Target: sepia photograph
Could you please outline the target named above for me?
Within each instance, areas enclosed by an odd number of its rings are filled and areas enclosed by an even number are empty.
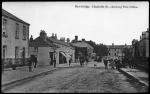
[[[21,2],[2,2],[2,16],[1,47],[1,89],[2,93],[145,93],[149,92],[149,26],[149,1],[135,1],[129,2],[125,1],[109,2],[100,1],[90,2],[85,1],[59,2],[61,1],[53,2],[43,2],[45,1],[37,2],[30,2],[25,1]]]

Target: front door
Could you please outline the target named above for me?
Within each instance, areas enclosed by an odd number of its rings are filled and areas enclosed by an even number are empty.
[[[53,65],[53,52],[49,52],[50,58],[50,65]]]
[[[23,66],[25,63],[25,48],[23,47],[22,57],[23,61]]]

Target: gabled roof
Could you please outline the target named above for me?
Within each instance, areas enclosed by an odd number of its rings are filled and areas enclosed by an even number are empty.
[[[54,43],[60,44],[63,45],[71,47],[70,46],[72,47],[72,45],[70,45],[70,44],[56,39],[51,37],[48,37],[48,40]]]
[[[93,48],[93,46],[91,46],[88,42],[84,41],[76,41],[78,42],[73,42],[72,45],[78,47],[86,47],[82,45],[78,45],[78,43],[84,43],[88,45],[89,47]]]
[[[12,14],[3,9],[2,10],[2,16],[4,16],[14,20],[22,23],[30,25],[30,24],[24,21]]]
[[[32,47],[59,47],[49,41],[47,40],[49,39],[44,40],[40,37],[38,37],[31,42],[29,42],[29,46]]]
[[[113,46],[111,45],[107,45],[108,48],[119,48],[130,47],[132,45],[113,45]]]

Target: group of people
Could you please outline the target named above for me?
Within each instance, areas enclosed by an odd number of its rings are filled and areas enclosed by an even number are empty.
[[[37,66],[37,57],[35,56],[31,56],[28,60],[29,72],[32,72],[32,67],[34,66],[35,69]]]
[[[105,69],[108,69],[109,66],[111,69],[119,69],[121,67],[121,63],[119,59],[109,59],[105,58],[104,60],[103,58]]]

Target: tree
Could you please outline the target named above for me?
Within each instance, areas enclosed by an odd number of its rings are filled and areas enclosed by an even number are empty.
[[[94,51],[98,57],[99,56],[102,57],[102,56],[106,56],[108,53],[108,51],[107,46],[101,43],[99,44],[97,44],[91,40],[89,41],[87,41],[90,45],[94,47]]]
[[[99,43],[101,44],[96,45],[95,50],[95,51],[97,55],[97,56],[104,57],[102,56],[107,56],[108,52],[108,49],[106,45]]]

